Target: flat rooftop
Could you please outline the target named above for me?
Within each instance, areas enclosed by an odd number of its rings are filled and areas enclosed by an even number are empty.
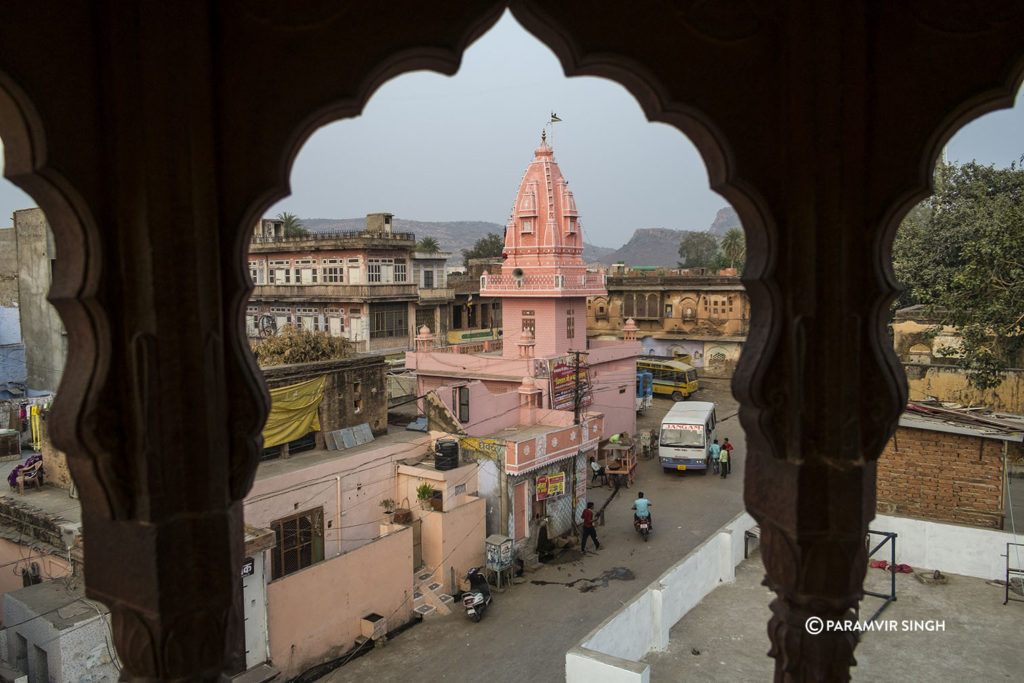
[[[896,599],[876,618],[881,626],[893,626],[893,630],[863,632],[855,654],[857,665],[851,669],[851,679],[868,681],[909,680],[1018,680],[1021,666],[1020,631],[1024,618],[1024,602],[1003,603],[1005,587],[980,579],[958,575],[946,575],[947,583],[923,583],[913,574],[896,574]],[[765,574],[759,552],[755,552],[737,567],[735,582],[718,586],[671,629],[669,646],[665,652],[651,653],[643,660],[649,664],[651,681],[772,680],[775,662],[766,655],[770,648],[767,629],[773,593],[760,584]],[[884,570],[868,568],[864,588],[877,593],[888,593],[891,574]],[[867,595],[861,604],[861,618],[867,620],[884,601]],[[931,570],[918,570],[923,576],[931,576]]]

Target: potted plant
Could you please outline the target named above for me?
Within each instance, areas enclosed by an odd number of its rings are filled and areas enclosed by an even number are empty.
[[[380,505],[384,510],[385,519],[390,522],[395,511],[396,503],[393,499],[387,498],[380,501]]]
[[[433,496],[434,487],[428,482],[423,482],[416,488],[417,496],[423,510],[431,510],[431,500]]]

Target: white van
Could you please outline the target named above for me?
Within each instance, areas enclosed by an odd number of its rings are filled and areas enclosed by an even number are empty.
[[[662,420],[659,444],[659,457],[662,467],[666,470],[696,470],[706,474],[710,446],[717,437],[717,417],[714,403],[694,401],[675,403]]]

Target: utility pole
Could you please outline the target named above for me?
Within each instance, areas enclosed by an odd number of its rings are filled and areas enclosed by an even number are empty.
[[[573,351],[574,359],[574,398],[573,402],[574,418],[574,425],[580,425],[581,399],[580,374],[580,359],[581,351]]]

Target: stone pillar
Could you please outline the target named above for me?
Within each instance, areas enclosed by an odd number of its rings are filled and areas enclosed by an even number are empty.
[[[427,325],[423,325],[419,330],[419,332],[416,338],[416,348],[417,352],[427,352],[431,351],[433,347],[434,337]]]
[[[632,342],[637,341],[638,327],[633,318],[628,318],[623,328],[623,333],[622,335],[623,341]]]
[[[523,331],[523,332],[518,343],[519,357],[521,359],[529,359],[534,357],[534,351],[535,343],[533,333],[528,329]]]

